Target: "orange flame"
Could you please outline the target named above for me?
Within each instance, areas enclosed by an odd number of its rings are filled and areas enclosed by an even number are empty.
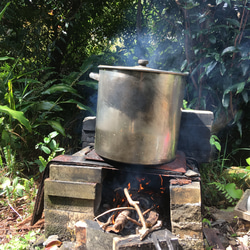
[[[112,217],[112,224],[115,224],[115,219],[113,214]]]
[[[161,175],[159,175],[161,182],[161,186],[163,186],[163,179]]]
[[[139,188],[138,192],[142,191],[144,188],[140,182],[139,187]]]

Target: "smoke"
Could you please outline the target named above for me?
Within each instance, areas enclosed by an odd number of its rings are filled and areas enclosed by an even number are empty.
[[[139,59],[144,59],[149,61],[148,67],[156,69],[174,71],[181,71],[181,66],[185,58],[183,45],[178,39],[169,37],[163,34],[157,35],[153,32],[145,28],[139,36],[134,35],[133,39],[127,39],[127,37],[122,34],[121,35],[123,38],[124,43],[124,47],[120,48],[119,55],[119,59],[116,63],[120,62],[120,65],[129,66],[136,66]]]

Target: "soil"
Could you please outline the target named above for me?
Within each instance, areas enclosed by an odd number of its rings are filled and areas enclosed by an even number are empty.
[[[249,249],[250,245],[250,222],[239,218],[235,218],[233,212],[220,210],[214,207],[210,207],[204,212],[203,217],[207,219],[203,221],[204,228],[210,228],[217,236],[217,241],[218,239],[225,249],[230,250],[242,250]],[[39,220],[34,226],[30,226],[30,222],[33,215],[27,212],[29,204],[25,203],[25,200],[19,199],[15,205],[0,205],[0,212],[1,216],[0,221],[0,245],[7,243],[11,240],[12,237],[17,236],[22,237],[26,234],[31,230],[35,230],[40,229],[40,233],[44,233],[44,217]],[[204,239],[208,247],[209,244],[205,236]]]
[[[30,208],[30,203],[27,203],[25,199],[21,198],[16,200],[15,204],[10,204],[7,200],[1,199],[0,208],[0,245],[7,243],[15,236],[23,237],[26,234],[31,230],[35,230],[40,229],[41,233],[44,228],[44,218],[41,218],[35,225],[31,226],[30,227],[30,223],[32,216],[32,215],[29,210]]]

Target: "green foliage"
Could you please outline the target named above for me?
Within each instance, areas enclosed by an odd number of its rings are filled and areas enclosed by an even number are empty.
[[[210,220],[206,219],[208,218],[203,218],[202,223],[208,225],[210,227],[211,227],[211,223]]]
[[[16,60],[12,68],[7,59],[5,57],[4,63],[0,69],[0,82],[3,82],[0,86],[0,129],[1,137],[0,148],[2,167],[6,166],[9,170],[11,175],[15,175],[18,168],[25,167],[19,157],[27,157],[26,154],[30,155],[30,151],[29,147],[33,147],[36,142],[33,135],[36,135],[37,140],[50,130],[53,129],[62,135],[67,136],[62,122],[68,122],[64,109],[69,106],[76,107],[81,110],[91,110],[84,104],[84,99],[78,92],[76,88],[79,81],[82,86],[86,83],[78,80],[88,71],[91,66],[91,61],[84,62],[80,68],[79,72],[73,72],[68,75],[63,76],[60,80],[50,78],[53,73],[52,69],[45,68],[25,73],[21,71],[19,74],[15,74],[14,69],[18,68],[18,60]],[[43,76],[40,81],[33,74],[39,72],[43,72]],[[26,159],[30,162],[34,160],[31,157]],[[90,82],[85,84],[90,84]]]
[[[10,242],[6,244],[0,246],[0,250],[25,250],[30,249],[30,247],[32,244],[40,234],[40,232],[36,231],[30,231],[22,237],[18,237],[16,236],[10,240]],[[41,248],[37,247],[36,246],[35,250],[39,250]]]
[[[33,200],[36,194],[37,190],[35,187],[34,179],[32,178],[29,180],[24,178],[16,177],[13,179],[6,177],[2,176],[0,180],[0,197],[5,197],[8,201],[9,204],[13,204],[16,205],[17,201],[17,199],[21,197],[25,197],[27,203],[31,203]]]
[[[7,2],[4,8],[1,10],[0,15],[0,20],[1,20],[7,8],[10,4],[10,2]]]
[[[0,28],[0,38],[1,50],[15,58],[19,57],[24,58],[23,66],[27,68],[32,68],[35,64],[35,68],[40,68],[48,65],[54,67],[57,73],[68,72],[80,67],[82,62],[91,55],[102,53],[109,45],[109,40],[116,34],[128,27],[132,29],[135,23],[131,22],[131,18],[135,19],[135,15],[128,15],[128,7],[135,3],[132,0],[128,1],[108,1],[98,0],[94,2],[89,0],[69,1],[42,0],[38,2],[28,1],[13,1],[7,10],[4,17],[2,26]],[[4,6],[7,0],[3,0],[0,4],[0,9]]]
[[[59,147],[59,143],[56,142],[54,138],[58,135],[58,132],[54,131],[55,132],[51,132],[48,136],[44,138],[43,142],[38,143],[35,148],[38,149],[39,149],[45,153],[45,154],[49,155],[47,159],[43,159],[45,158],[43,156],[39,156],[39,159],[34,161],[39,165],[39,171],[42,172],[43,172],[46,167],[47,163],[53,159],[58,153],[63,154],[64,154],[64,148]]]
[[[215,135],[211,135],[210,139],[210,143],[213,147],[214,145],[216,149],[220,152],[221,150],[221,146],[219,140],[219,138]]]
[[[237,202],[241,197],[243,193],[244,192],[240,189],[237,189],[235,183],[230,183],[224,184],[217,182],[211,182],[213,183],[209,183],[209,185],[215,185],[216,189],[224,196],[228,203],[232,205],[236,205]]]

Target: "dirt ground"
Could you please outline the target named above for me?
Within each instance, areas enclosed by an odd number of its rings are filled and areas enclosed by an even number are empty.
[[[0,203],[0,245],[7,243],[13,238],[11,237],[17,236],[17,235],[21,237],[28,233],[31,230],[41,229],[41,231],[44,227],[44,218],[40,219],[34,226],[30,226],[30,223],[32,216],[27,212],[29,204],[26,204],[24,200],[18,198],[16,206],[12,205],[11,205],[6,202],[4,205]]]
[[[221,244],[223,245],[224,249],[231,250],[245,250],[250,249],[250,222],[241,219],[234,216],[233,212],[229,212],[220,210],[213,207],[211,207],[206,210],[205,219],[203,223],[204,228],[209,228],[209,233],[215,233]],[[0,245],[7,243],[11,240],[12,237],[17,236],[22,237],[26,234],[31,230],[40,229],[43,233],[44,225],[44,218],[40,219],[34,226],[30,226],[30,223],[32,215],[28,215],[25,208],[26,204],[20,199],[15,207],[8,205],[6,206],[0,205]],[[207,242],[205,235],[204,237],[205,241]]]

